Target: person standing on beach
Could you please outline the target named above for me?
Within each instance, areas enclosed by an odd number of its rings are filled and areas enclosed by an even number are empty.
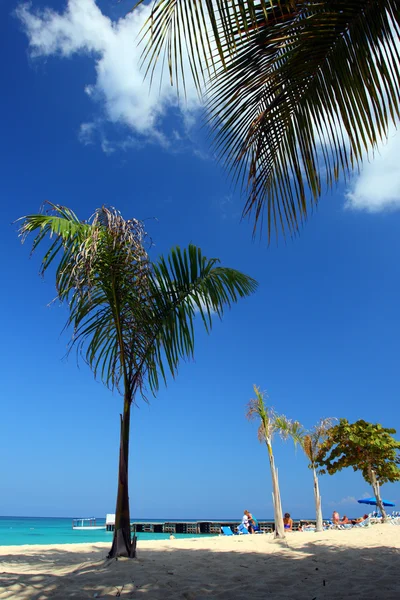
[[[242,523],[239,525],[238,530],[239,533],[243,533],[243,532],[245,529],[247,533],[248,532],[249,522],[249,512],[246,510],[244,510],[244,513],[242,519]]]
[[[252,513],[248,513],[248,524],[249,522],[248,529],[249,533],[252,534],[254,533],[257,528],[258,530],[258,522],[256,518],[254,517]]]

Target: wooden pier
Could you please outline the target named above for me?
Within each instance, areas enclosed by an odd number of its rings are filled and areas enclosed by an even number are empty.
[[[231,527],[232,531],[235,531],[241,521],[170,521],[166,522],[138,521],[133,521],[131,524],[131,531],[138,533],[156,533],[179,534],[200,534],[217,535],[221,533],[222,526],[226,526]],[[260,531],[266,533],[275,531],[274,520],[267,521],[259,521]],[[115,523],[115,515],[108,514],[106,517],[106,531],[114,531]],[[298,530],[299,526],[304,523],[310,523],[315,524],[315,521],[309,520],[293,520],[293,531]]]

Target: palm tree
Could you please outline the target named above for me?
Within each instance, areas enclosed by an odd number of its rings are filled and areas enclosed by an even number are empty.
[[[292,437],[295,443],[301,439],[301,425],[296,421],[292,421],[283,415],[279,415],[270,407],[265,404],[266,393],[260,391],[259,387],[254,385],[255,398],[250,400],[247,406],[247,418],[250,420],[260,419],[260,424],[258,430],[258,438],[261,443],[265,443],[267,447],[272,481],[272,493],[273,501],[275,530],[274,534],[275,538],[285,538],[284,529],[283,516],[278,477],[278,470],[276,467],[272,447],[273,434],[277,433],[285,440],[288,436]]]
[[[323,531],[323,524],[321,500],[316,464],[317,457],[322,444],[325,441],[328,431],[332,426],[335,419],[333,418],[326,418],[321,420],[309,431],[307,431],[301,436],[300,443],[309,461],[309,467],[313,472],[314,492],[316,512],[316,531],[318,532]]]
[[[243,215],[253,215],[255,229],[265,210],[269,237],[272,229],[296,233],[323,192],[334,185],[342,175],[346,180],[377,147],[379,141],[387,137],[390,124],[396,124],[400,114],[400,14],[398,0],[212,0],[155,0],[148,20],[143,29],[144,48],[142,56],[146,71],[152,78],[158,59],[168,65],[171,84],[185,88],[185,72],[189,72],[199,90],[206,90],[205,97],[217,153],[244,188],[247,198]],[[134,8],[145,1],[139,0]]]
[[[131,406],[141,396],[146,398],[146,387],[155,395],[161,379],[165,382],[168,371],[174,378],[181,358],[194,356],[194,318],[198,312],[207,331],[211,329],[213,313],[222,318],[224,308],[255,291],[257,285],[254,280],[235,270],[217,266],[218,260],[204,257],[200,249],[192,245],[186,249],[174,248],[166,258],[160,257],[154,264],[150,261],[146,247],[146,236],[142,222],[135,219],[125,221],[116,209],[99,208],[88,221],[83,222],[68,208],[49,203],[49,214],[34,214],[23,217],[20,232],[23,240],[34,231],[33,251],[46,237],[52,240],[41,262],[42,275],[57,258],[56,285],[58,300],[68,303],[69,315],[66,325],[74,328],[70,348],[75,347],[92,370],[109,388],[118,390],[123,397],[123,411],[121,417],[118,484],[114,538],[109,557],[122,556],[136,556],[136,536],[131,540],[128,486],[128,468]]]

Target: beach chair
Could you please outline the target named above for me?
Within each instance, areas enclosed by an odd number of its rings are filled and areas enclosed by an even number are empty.
[[[241,523],[238,527],[238,534],[249,534],[248,529],[242,524]]]
[[[230,536],[234,535],[234,534],[229,526],[222,526],[221,528],[224,535],[226,536]]]

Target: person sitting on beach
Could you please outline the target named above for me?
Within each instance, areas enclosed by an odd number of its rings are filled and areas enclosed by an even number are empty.
[[[352,520],[352,524],[357,524],[362,522],[366,520],[369,516],[368,514],[364,514],[363,517],[361,517],[357,519]]]
[[[285,531],[292,531],[293,525],[293,521],[291,518],[289,513],[285,513],[283,521]]]
[[[338,525],[340,520],[340,517],[338,512],[337,511],[333,511],[332,518],[333,525]]]
[[[350,520],[348,519],[346,515],[344,515],[342,520],[340,521],[339,522],[340,526],[341,525],[351,524]]]

